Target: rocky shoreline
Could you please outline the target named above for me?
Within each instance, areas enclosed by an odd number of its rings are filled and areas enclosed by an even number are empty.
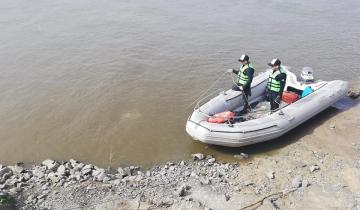
[[[309,192],[321,190],[336,194],[338,200],[331,203],[337,208],[346,209],[360,209],[360,193],[351,191],[346,183],[330,181],[328,177],[337,177],[339,171],[350,168],[360,175],[360,160],[345,161],[327,153],[308,150],[304,155],[305,149],[301,142],[289,146],[294,151],[272,157],[229,163],[218,161],[210,155],[194,154],[192,159],[175,163],[170,162],[143,172],[140,167],[132,166],[123,168],[119,167],[116,171],[111,171],[74,160],[60,162],[51,160],[44,160],[42,164],[27,168],[20,163],[13,166],[0,166],[0,196],[2,200],[2,209],[104,209],[115,209],[119,208],[130,209],[179,208],[190,209],[252,209],[259,207],[263,209],[293,208],[304,207],[318,209],[318,206],[304,206],[305,194]],[[354,149],[360,150],[359,145],[354,145]],[[237,156],[244,159],[244,154]],[[298,148],[302,149],[300,155]]]
[[[211,156],[206,156],[200,153],[193,155],[193,161],[182,161],[178,163],[174,163],[170,162],[147,171],[141,171],[140,167],[134,166],[122,168],[120,167],[114,172],[88,164],[83,163],[72,159],[68,161],[59,162],[52,160],[44,160],[42,164],[27,168],[21,163],[11,166],[0,166],[1,183],[0,187],[2,198],[10,200],[15,200],[18,208],[50,209],[58,207],[61,208],[83,207],[89,204],[103,201],[105,197],[110,197],[116,195],[123,198],[134,199],[138,197],[146,191],[151,198],[151,203],[157,207],[165,207],[172,204],[171,197],[180,198],[185,197],[192,188],[186,184],[178,185],[192,179],[197,180],[203,185],[209,185],[215,182],[219,192],[233,185],[229,184],[229,179],[235,179],[238,173],[237,164],[219,163]],[[75,202],[69,202],[65,199],[72,199],[73,195],[69,197],[65,196],[69,190],[75,190],[78,194]],[[163,196],[159,194],[159,187],[164,192]],[[54,206],[54,203],[59,204]]]
[[[168,163],[154,167],[148,170],[135,166],[106,169],[72,159],[64,161],[45,160],[40,164],[27,167],[22,163],[8,166],[0,165],[0,209],[156,209],[160,208],[177,209],[355,209],[360,210],[360,141],[359,137],[360,119],[359,113],[360,107],[356,106],[327,120],[317,127],[310,135],[306,135],[295,142],[291,142],[275,154],[249,158],[247,154],[241,153],[234,155],[234,162],[224,162],[218,160],[210,154],[193,154],[190,160]]]

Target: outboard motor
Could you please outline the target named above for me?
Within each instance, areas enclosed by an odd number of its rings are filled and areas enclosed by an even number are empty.
[[[304,82],[308,83],[309,82],[314,82],[313,69],[310,67],[303,67],[301,73],[301,78]]]

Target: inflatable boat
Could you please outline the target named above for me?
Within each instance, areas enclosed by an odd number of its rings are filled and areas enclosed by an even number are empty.
[[[296,75],[290,71],[286,69],[287,78],[282,101],[278,109],[271,112],[266,100],[266,88],[269,75],[271,71],[270,69],[257,75],[252,82],[251,89],[252,95],[247,99],[252,108],[250,113],[240,116],[226,113],[238,113],[243,107],[244,103],[241,91],[228,90],[215,93],[218,95],[209,95],[199,100],[196,105],[193,112],[188,119],[186,125],[186,131],[194,140],[198,140],[207,144],[219,145],[231,147],[238,147],[258,143],[277,138],[295,128],[330,106],[346,95],[348,88],[348,83],[340,80],[328,81],[315,81],[312,77],[312,70],[304,68],[300,79],[298,80]],[[261,115],[257,112],[261,109]]]

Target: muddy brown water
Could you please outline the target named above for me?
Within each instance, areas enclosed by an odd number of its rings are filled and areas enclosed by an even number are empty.
[[[243,51],[250,55],[258,71],[262,71],[273,57],[278,57],[296,73],[304,66],[313,66],[316,77],[325,80],[339,79],[350,80],[359,77],[360,37],[360,0],[341,1],[307,0],[293,2],[281,0],[256,1],[154,0],[132,1],[125,0],[95,1],[79,0],[43,1],[1,0],[0,9],[0,160],[4,163],[13,163],[18,161],[35,162],[48,158],[61,159],[75,158],[103,166],[111,166],[135,164],[147,167],[157,163],[188,158],[190,153],[199,152],[211,153],[219,158],[231,160],[233,154],[244,151],[257,155],[284,146],[282,142],[289,143],[286,138],[301,138],[301,130],[273,142],[237,149],[209,146],[191,140],[185,131],[185,122],[192,109],[187,107],[227,69],[238,66],[237,59]],[[219,85],[230,88],[229,78],[223,78]]]

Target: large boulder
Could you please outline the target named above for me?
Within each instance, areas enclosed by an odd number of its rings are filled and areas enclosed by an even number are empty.
[[[94,167],[92,166],[94,165],[89,164],[87,165],[85,165],[81,170],[82,175],[87,175],[91,173]]]
[[[121,178],[123,178],[125,175],[124,169],[120,167],[119,167],[117,171],[116,177]]]
[[[102,173],[105,173],[105,169],[99,168],[93,170],[91,175],[94,177],[96,177]]]
[[[360,89],[350,89],[347,94],[347,96],[353,99],[355,99],[359,97],[360,95]]]
[[[129,166],[131,167],[127,167],[123,168],[123,176],[133,176],[137,174],[137,173],[140,169],[140,167],[134,166]]]
[[[100,172],[96,177],[97,180],[101,182],[105,181],[103,180],[108,180],[108,177],[106,173],[104,172]]]
[[[68,171],[64,165],[60,165],[57,170],[57,174],[60,176],[65,176],[68,172]]]
[[[40,178],[40,179],[44,177],[46,168],[37,166],[33,168],[32,173],[35,177]]]
[[[8,170],[6,171],[8,172],[4,173],[3,174],[0,178],[0,184],[5,182],[10,178],[14,175],[13,174],[12,170]]]
[[[3,167],[1,168],[0,169],[0,178],[5,174],[9,173],[10,171],[12,174],[12,170],[8,167]]]
[[[60,181],[61,177],[57,176],[59,175],[53,172],[51,172],[47,175],[48,179],[49,179],[54,183],[56,183]]]
[[[9,166],[9,168],[11,168],[14,173],[19,174],[25,172],[25,168],[24,168],[22,163],[17,163],[17,164],[13,166]]]
[[[201,160],[205,159],[205,155],[201,153],[198,153],[190,155],[192,156],[193,160]]]
[[[45,160],[41,163],[45,166],[46,166],[47,169],[51,171],[56,172],[56,171],[58,168],[60,164],[53,160],[48,159],[46,160]]]
[[[69,161],[73,169],[74,168],[78,165],[79,162],[77,160],[71,159]]]

